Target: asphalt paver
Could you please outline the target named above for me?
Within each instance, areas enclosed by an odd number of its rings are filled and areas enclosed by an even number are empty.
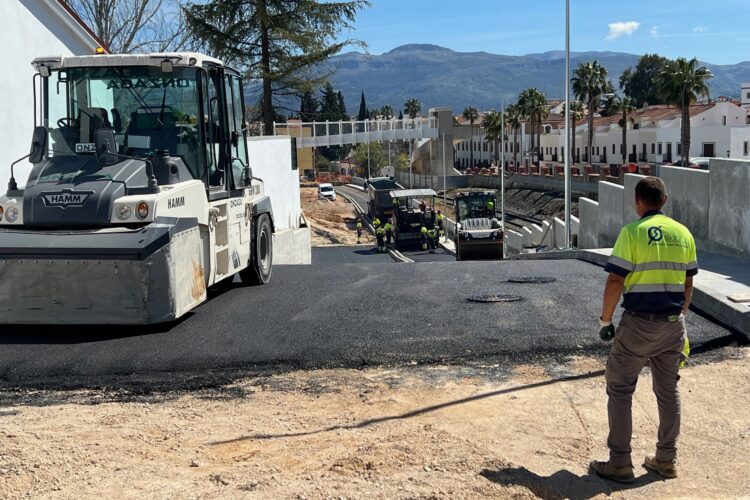
[[[597,322],[605,276],[600,267],[577,261],[442,262],[399,264],[325,262],[318,258],[318,264],[307,266],[281,266],[274,268],[270,284],[250,288],[236,283],[210,290],[211,299],[175,323],[153,327],[73,326],[22,327],[4,325],[0,331],[0,383],[9,384],[39,380],[49,377],[76,377],[92,381],[103,375],[163,372],[209,373],[216,369],[250,369],[279,366],[296,368],[351,367],[413,363],[461,363],[477,361],[507,364],[528,363],[551,356],[561,360],[575,354],[604,355],[610,346],[599,339]],[[694,349],[728,337],[731,332],[695,314],[688,315],[688,327]],[[507,294],[520,296],[522,301],[502,303],[470,303],[467,298],[482,294]],[[552,283],[509,284],[510,277],[535,276],[556,278]]]

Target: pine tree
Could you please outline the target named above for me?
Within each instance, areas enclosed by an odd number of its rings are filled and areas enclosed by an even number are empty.
[[[331,2],[323,2],[316,0],[209,0],[204,3],[193,3],[184,9],[188,29],[198,39],[203,40],[207,51],[244,73],[246,78],[263,81],[260,102],[260,112],[266,134],[273,134],[274,108],[274,97],[299,93],[301,89],[317,87],[326,77],[315,70],[319,65],[349,45],[365,45],[361,42],[340,36],[343,30],[352,29],[357,12],[370,5],[368,0],[354,0]]]
[[[361,95],[361,99],[357,119],[359,121],[363,121],[369,119],[369,115],[366,103],[364,92],[362,91]]]

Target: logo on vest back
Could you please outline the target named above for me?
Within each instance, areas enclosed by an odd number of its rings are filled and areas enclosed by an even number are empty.
[[[660,242],[663,238],[663,234],[661,226],[653,226],[648,228],[648,236],[649,240],[648,245],[651,245],[652,242]]]
[[[93,191],[83,191],[63,190],[59,192],[47,192],[41,193],[42,199],[45,207],[55,207],[63,209],[70,207],[81,207],[90,195],[94,193]]]

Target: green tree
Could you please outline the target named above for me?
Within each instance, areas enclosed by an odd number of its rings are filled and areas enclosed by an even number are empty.
[[[570,128],[570,138],[571,144],[568,153],[571,160],[571,164],[575,163],[576,155],[575,157],[576,139],[576,123],[584,117],[584,106],[582,102],[575,100],[570,102],[569,117],[571,121]]]
[[[499,142],[501,137],[502,113],[493,109],[483,115],[481,122],[481,127],[484,129],[487,141],[493,141],[494,146],[495,158],[499,165],[500,150],[499,147]]]
[[[359,167],[369,174],[374,175],[378,175],[379,170],[387,165],[387,154],[383,152],[382,144],[375,142],[369,144],[369,170],[368,167],[368,145],[364,143],[358,144],[354,149],[353,156]]]
[[[403,111],[412,119],[415,119],[420,112],[421,112],[422,108],[420,101],[415,98],[410,98],[405,102]]]
[[[394,111],[393,109],[390,105],[386,104],[381,108],[380,112],[380,116],[384,119],[388,120],[394,117]]]
[[[478,110],[474,106],[470,106],[463,109],[462,115],[465,119],[469,121],[470,125],[470,160],[469,165],[474,168],[473,155],[473,127],[479,116]]]
[[[698,101],[698,97],[709,97],[709,91],[707,81],[714,76],[707,68],[702,66],[698,67],[698,60],[694,58],[688,61],[684,58],[679,58],[669,64],[660,74],[658,79],[659,91],[667,103],[674,105],[681,109],[681,142],[682,166],[688,166],[690,151],[690,119],[689,106]]]
[[[627,162],[627,126],[629,122],[633,122],[630,116],[636,109],[633,104],[633,100],[629,97],[625,96],[614,96],[610,101],[610,109],[622,115],[618,123],[622,130],[622,142],[621,149],[623,165]]]
[[[266,134],[273,134],[274,97],[298,92],[300,88],[316,88],[328,75],[311,76],[318,65],[352,44],[364,45],[359,41],[341,37],[342,31],[351,29],[358,11],[369,5],[369,0],[355,0],[331,2],[322,2],[315,0],[209,0],[205,2],[194,3],[184,9],[187,27],[196,38],[203,40],[208,51],[244,72],[247,80],[261,80],[260,114]]]
[[[340,98],[340,91],[336,91],[328,81],[321,90],[320,111],[320,119],[330,121],[338,121],[346,118],[346,114],[344,109],[341,109],[341,101],[343,97]]]
[[[591,161],[593,137],[594,132],[593,127],[594,114],[598,106],[599,99],[602,95],[613,92],[613,88],[607,77],[607,70],[597,60],[580,63],[574,72],[574,76],[571,79],[573,92],[577,99],[585,103],[588,111],[587,119],[588,131],[588,148],[587,161]]]
[[[399,111],[398,120],[403,120],[404,116],[403,117],[403,113],[401,110]]]
[[[533,156],[534,152],[539,153],[540,145],[541,125],[542,121],[549,113],[549,109],[547,105],[546,95],[542,92],[535,88],[529,88],[522,91],[518,100],[518,104],[523,113],[525,119],[529,121],[530,127],[532,162],[533,164]],[[535,145],[534,137],[535,131],[537,140]]]
[[[512,104],[505,108],[505,125],[513,131],[513,141],[512,148],[514,165],[517,165],[518,137],[518,133],[521,127],[521,123],[523,119],[523,112],[518,104]]]
[[[340,119],[341,120],[345,120],[349,119],[342,91],[339,90],[337,93],[337,109]]]
[[[645,54],[639,58],[638,62],[634,68],[627,68],[619,78],[620,87],[626,95],[631,98],[635,107],[640,108],[646,105],[665,104],[666,102],[660,93],[658,83],[659,76],[667,67],[669,63],[669,59],[655,54]]]
[[[408,170],[409,168],[409,159],[407,154],[403,153],[396,155],[395,162],[395,167],[400,170]]]
[[[300,96],[300,110],[298,116],[301,121],[308,122],[319,120],[319,116],[318,114],[320,103],[312,91],[306,89]]]
[[[357,121],[363,121],[369,119],[369,114],[366,103],[364,92],[361,92],[361,97],[359,109],[357,117]]]

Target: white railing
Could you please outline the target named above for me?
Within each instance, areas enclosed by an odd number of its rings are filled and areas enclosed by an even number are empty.
[[[297,138],[298,147],[307,147],[364,143],[392,140],[401,140],[431,138],[437,138],[437,120],[433,117],[426,118],[377,120],[349,121],[302,122],[274,123],[274,135],[287,135]]]

